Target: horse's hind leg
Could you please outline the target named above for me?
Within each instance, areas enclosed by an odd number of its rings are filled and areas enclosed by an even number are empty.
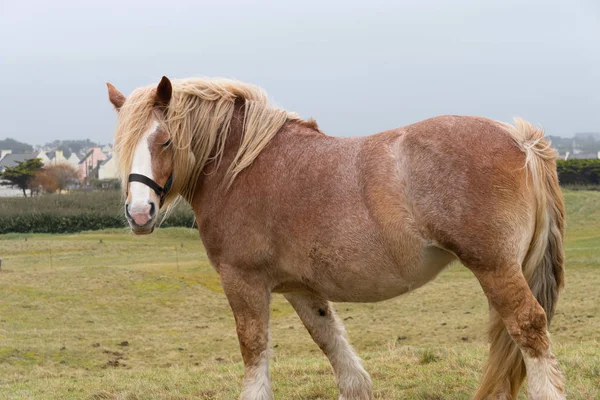
[[[372,385],[370,377],[363,367],[359,358],[348,341],[344,327],[329,302],[314,295],[294,293],[284,295],[294,308],[315,342],[328,358],[332,366],[341,395],[340,400],[372,400]]]
[[[529,399],[551,400],[564,399],[563,378],[555,358],[551,352],[546,313],[533,295],[518,263],[513,263],[505,267],[487,268],[469,266],[478,279],[491,305],[501,318],[507,331],[520,350],[525,364],[528,380]],[[515,397],[522,379],[522,371],[519,371],[521,360],[510,354],[510,344],[499,341],[493,341],[485,377],[476,398],[498,398],[509,399]],[[506,365],[507,360],[516,360],[520,365]]]

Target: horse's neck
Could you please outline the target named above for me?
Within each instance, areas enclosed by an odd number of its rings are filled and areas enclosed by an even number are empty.
[[[220,185],[219,182],[224,182],[226,178],[226,174],[229,169],[240,147],[242,139],[245,113],[244,110],[244,103],[241,101],[236,101],[228,135],[222,155],[219,162],[217,160],[208,162],[199,178],[194,195],[193,199],[186,199],[192,206],[196,210],[203,198],[202,193],[206,191],[222,190],[227,185]],[[210,158],[214,160],[217,152],[217,148],[214,148]]]
[[[192,199],[187,199],[198,215],[203,207],[203,203],[212,201],[216,198],[224,199],[223,193],[228,187],[228,180],[227,173],[239,150],[243,137],[244,120],[245,114],[243,101],[238,101],[235,105],[228,135],[220,162],[212,161],[207,164],[196,186],[196,190]],[[284,124],[280,130],[273,139],[266,154],[257,157],[267,157],[267,164],[276,159],[288,156],[292,158],[298,157],[303,153],[308,140],[327,140],[327,136],[320,132],[314,122],[292,121]],[[254,171],[251,175],[256,178],[257,174],[261,176],[274,172],[270,167],[260,171]],[[243,172],[235,178],[244,181],[248,175]],[[255,169],[251,165],[248,169]],[[239,185],[234,184],[232,189]],[[216,154],[215,148],[212,155]]]

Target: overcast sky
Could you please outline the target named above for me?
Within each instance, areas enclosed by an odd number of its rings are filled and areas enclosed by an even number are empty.
[[[516,114],[544,127],[548,134],[566,136],[583,131],[600,131],[600,0],[461,1],[437,0],[392,1],[304,0],[292,5],[285,1],[158,1],[148,0],[56,1],[0,0],[0,138],[11,137],[37,145],[55,139],[91,139],[102,143],[111,142],[116,117],[107,99],[105,81],[109,81],[126,95],[136,87],[159,81],[160,77],[223,76],[255,83],[265,88],[276,104],[317,120],[325,133],[341,136],[364,135],[409,124],[439,114],[480,115],[509,122]]]

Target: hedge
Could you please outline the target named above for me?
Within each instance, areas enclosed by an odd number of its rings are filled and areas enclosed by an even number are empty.
[[[71,233],[89,230],[97,230],[111,228],[123,228],[127,227],[119,191],[94,191],[92,192],[78,192],[62,195],[53,194],[27,198],[0,198],[0,234],[7,233]],[[179,204],[162,224],[163,227],[175,226],[194,227],[194,214],[187,204]]]
[[[567,160],[557,160],[557,166],[560,185],[579,185],[583,186],[594,185],[600,185],[600,159],[571,159]]]

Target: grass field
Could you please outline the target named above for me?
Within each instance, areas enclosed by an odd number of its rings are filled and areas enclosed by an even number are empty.
[[[236,399],[241,386],[242,366],[232,317],[216,275],[208,263],[196,231],[171,227],[146,237],[133,237],[124,229],[68,235],[18,234],[0,235],[0,256],[3,260],[0,276],[0,399]],[[458,264],[445,271],[437,280],[409,295],[377,304],[335,304],[354,344],[373,377],[375,396],[382,399],[467,399],[474,393],[487,352],[486,338],[487,302],[474,277]],[[600,399],[600,192],[568,192],[567,281],[551,331],[556,353],[567,376],[567,390],[569,399]],[[284,299],[276,294],[272,306],[272,372],[274,395],[279,399],[336,399],[337,393],[329,365]]]

